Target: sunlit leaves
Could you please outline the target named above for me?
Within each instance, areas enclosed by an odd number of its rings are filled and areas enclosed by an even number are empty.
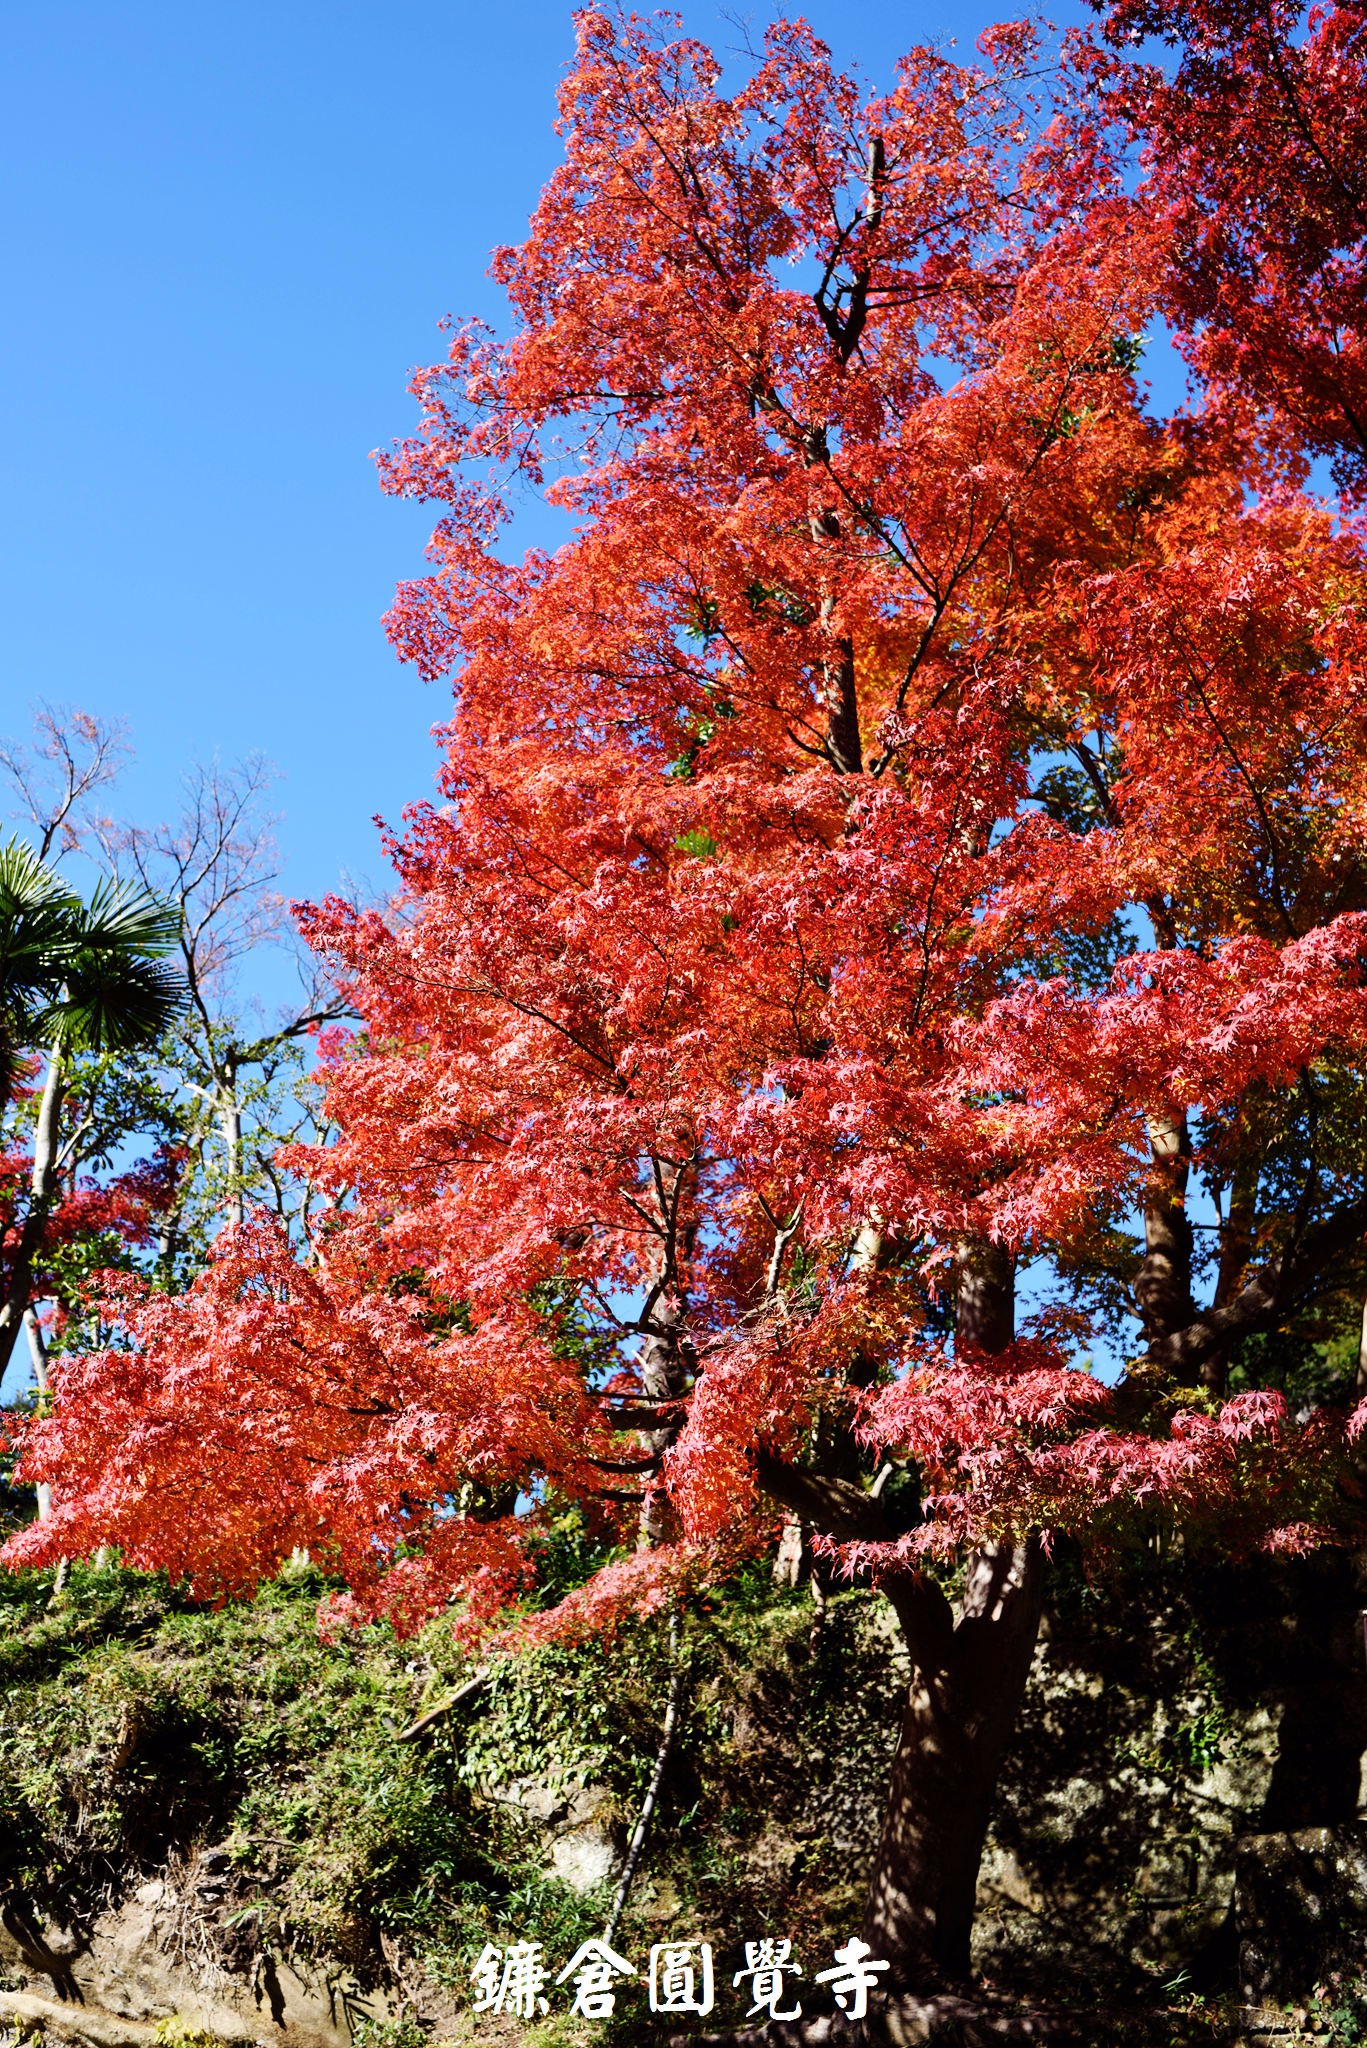
[[[1037,1527],[1119,1542],[1163,1516],[1227,1545],[1302,1545],[1341,1511],[1343,1390],[1305,1415],[1256,1377],[1259,1334],[1338,1314],[1363,1275],[1362,1077],[1367,1055],[1367,555],[1360,530],[1291,488],[1265,491],[1276,436],[1258,357],[1202,355],[1212,404],[1173,421],[1145,409],[1137,339],[1163,306],[1197,307],[1178,172],[1200,207],[1234,175],[1209,152],[1214,128],[1078,44],[1049,75],[1028,30],[998,31],[980,67],[914,52],[886,94],[870,99],[800,24],[775,24],[754,74],[728,95],[710,52],[589,13],[563,99],[566,153],[520,246],[498,256],[516,327],[507,341],[467,327],[416,384],[420,430],[383,465],[389,487],[440,505],[427,576],[402,591],[391,625],[400,652],[455,684],[438,805],[416,805],[389,840],[402,894],[390,918],[331,899],[304,912],[306,935],[346,981],[365,1033],[321,1048],[332,1144],[289,1154],[331,1210],[306,1260],[263,1227],[226,1246],[181,1303],[120,1286],[109,1301],[133,1350],[66,1368],[54,1415],[31,1432],[27,1470],[68,1474],[68,1496],[25,1557],[104,1539],[212,1585],[242,1586],[303,1543],[348,1580],[339,1615],[392,1611],[405,1626],[452,1600],[475,1626],[524,1599],[568,1501],[601,1569],[533,1623],[542,1634],[664,1606],[773,1530],[766,1459],[863,1486],[884,1456],[906,1466],[901,1562]],[[1226,1387],[1141,1332],[1134,1289],[1156,1129],[1182,1126],[1211,1219],[1190,1279],[1205,1304],[1266,1300],[1228,1343]],[[1004,1245],[1031,1279],[1028,1327],[990,1357],[949,1336],[967,1246]],[[545,484],[579,523],[555,556],[499,554],[513,474]],[[1152,124],[1149,204],[1129,198],[1120,88]],[[1241,333],[1248,291],[1219,273],[1221,317]]]

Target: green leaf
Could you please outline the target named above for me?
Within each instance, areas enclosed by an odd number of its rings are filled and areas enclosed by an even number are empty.
[[[0,846],[0,1101],[8,1092],[19,1053],[28,1047],[59,1041],[70,1050],[119,1051],[155,1042],[185,1003],[186,991],[179,970],[163,957],[174,950],[180,933],[180,913],[149,894],[105,881],[86,904],[22,842],[13,838]]]
[[[704,828],[698,828],[677,836],[674,844],[676,849],[693,858],[706,859],[715,855],[717,851],[717,844],[709,832]]]

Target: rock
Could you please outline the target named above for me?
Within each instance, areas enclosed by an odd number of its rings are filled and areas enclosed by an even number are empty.
[[[533,1780],[517,1781],[511,1790],[511,1798],[531,1817],[546,1823],[553,1822],[565,1814],[568,1805],[562,1792],[558,1787]]]
[[[667,1923],[677,1918],[684,1907],[676,1885],[671,1879],[665,1879],[647,1884],[636,1900],[636,1908],[648,1922]]]
[[[584,1786],[575,1793],[566,1813],[567,1826],[580,1829],[592,1822],[602,1822],[604,1816],[611,1812],[611,1798],[604,1788],[594,1786]]]
[[[1245,2008],[1241,2014],[1241,2029],[1233,2048],[1315,2048],[1315,2044],[1323,2044],[1323,2048],[1333,2048],[1333,2032],[1327,2023],[1308,2019],[1304,2012],[1290,2012],[1277,2008]]]
[[[86,2048],[149,2048],[156,2038],[153,2024],[131,2021],[80,2005],[72,2006],[24,1993],[0,1992],[0,2020],[9,2022],[20,2035],[37,2031],[64,2041],[86,2044]]]
[[[1233,1911],[1239,1946],[1240,1993],[1248,2004],[1266,2005],[1303,1998],[1334,1971],[1357,1972],[1367,1940],[1367,1822],[1359,1821],[1334,1827],[1243,1837],[1237,1847]]]
[[[577,1891],[588,1892],[610,1880],[619,1868],[620,1858],[614,1842],[597,1828],[589,1827],[571,1831],[555,1840],[551,1850],[551,1866],[555,1873]]]
[[[521,1778],[499,1786],[486,1787],[486,1796],[514,1805],[542,1826],[542,1864],[578,1892],[590,1892],[616,1875],[621,1866],[621,1857],[612,1828],[612,1798],[602,1786],[567,1787],[533,1778]]]
[[[172,1885],[156,1879],[142,1885],[119,1909],[99,1915],[74,1945],[59,1929],[32,1929],[10,1908],[0,1929],[0,1964],[21,1981],[19,1990],[4,1993],[0,2013],[58,2038],[97,2048],[142,2048],[153,2040],[157,2022],[174,2018],[224,2044],[280,2043],[282,2048],[350,2048],[357,2021],[391,2018],[386,1998],[337,1968],[316,1974],[263,1956],[251,1980],[221,1966],[208,1946],[187,1956],[182,1905]]]

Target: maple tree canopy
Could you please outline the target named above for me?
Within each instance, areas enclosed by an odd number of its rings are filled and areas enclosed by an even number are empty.
[[[1353,1380],[1296,1403],[1258,1371],[1268,1333],[1345,1328],[1363,1289],[1367,766],[1364,530],[1304,486],[1314,454],[1361,480],[1363,136],[1362,19],[1331,7],[1295,49],[1237,10],[1125,2],[1096,41],[1075,37],[1055,63],[1020,25],[991,32],[975,65],[918,50],[871,96],[798,23],[778,23],[737,91],[702,45],[587,11],[561,101],[565,153],[521,245],[495,258],[515,319],[507,341],[468,325],[416,383],[420,429],[381,463],[387,488],[441,506],[427,574],[402,590],[390,626],[400,655],[456,682],[438,804],[415,806],[389,842],[402,892],[388,914],[329,901],[302,914],[366,1024],[319,1041],[335,1143],[288,1161],[336,1199],[310,1244],[249,1222],[182,1297],[111,1281],[115,1348],[62,1364],[52,1412],[29,1428],[23,1474],[52,1481],[54,1513],[10,1541],[9,1559],[35,1563],[106,1541],[207,1591],[247,1587],[302,1544],[347,1583],[340,1609],[413,1626],[454,1599],[475,1626],[530,1590],[547,1519],[575,1502],[619,1555],[533,1629],[584,1627],[664,1603],[801,1517],[874,1577],[1034,1530],[1118,1543],[1154,1517],[1235,1549],[1311,1544],[1354,1514]],[[1191,409],[1167,421],[1145,409],[1140,340],[1165,313],[1204,382]],[[564,546],[506,561],[501,528],[530,484],[573,517]],[[1124,54],[1134,33],[1183,36],[1178,87]],[[1311,139],[1282,113],[1268,53],[1299,68]],[[1306,183],[1329,122],[1343,156]]]

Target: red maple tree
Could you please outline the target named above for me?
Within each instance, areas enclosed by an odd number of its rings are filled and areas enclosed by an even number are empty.
[[[1173,142],[1157,80],[1081,43],[1051,72],[1024,28],[987,37],[981,68],[915,52],[886,94],[867,96],[799,23],[774,26],[749,81],[728,98],[706,48],[588,12],[561,102],[566,151],[521,247],[496,258],[518,324],[508,342],[462,327],[445,362],[417,377],[421,431],[383,464],[389,488],[441,504],[428,575],[402,591],[391,625],[401,654],[457,681],[439,806],[416,806],[390,844],[403,896],[387,918],[331,901],[303,915],[367,1026],[322,1047],[336,1144],[306,1162],[336,1206],[302,1249],[259,1222],[229,1236],[189,1295],[115,1290],[129,1348],[64,1365],[54,1414],[31,1431],[24,1470],[54,1482],[54,1517],[8,1547],[23,1562],[104,1541],[210,1589],[247,1587],[302,1543],[347,1582],[343,1610],[415,1625],[454,1600],[467,1629],[489,1626],[530,1586],[542,1518],[568,1500],[621,1542],[620,1558],[527,1630],[587,1630],[673,1603],[793,1522],[889,1598],[915,1664],[864,1930],[906,1996],[968,1971],[974,1888],[993,1784],[1029,1669],[1050,1543],[1121,1544],[1158,1522],[1199,1546],[1304,1548],[1354,1516],[1353,1376],[1297,1405],[1279,1388],[1270,1334],[1346,1327],[1367,1283],[1362,1145],[1367,949],[1363,533],[1284,472],[1323,433],[1309,370],[1288,398],[1247,297],[1216,293],[1234,347],[1216,355],[1207,273],[1191,266],[1182,206],[1224,186],[1201,141]],[[1186,306],[1211,404],[1166,422],[1145,410],[1136,336]],[[518,478],[574,514],[568,543],[509,563],[497,543]],[[1126,126],[1149,107],[1147,187],[1126,189]]]
[[[1161,219],[1168,247],[1164,303],[1204,388],[1207,413],[1250,440],[1274,474],[1303,472],[1306,455],[1330,458],[1339,485],[1360,502],[1367,487],[1367,109],[1362,86],[1367,54],[1367,17],[1354,5],[1301,5],[1299,0],[1114,0],[1105,8],[1104,41],[1114,50],[1153,35],[1179,52],[1170,74],[1157,65],[1095,62],[1093,74],[1113,113],[1129,121],[1144,144],[1144,202]]]

